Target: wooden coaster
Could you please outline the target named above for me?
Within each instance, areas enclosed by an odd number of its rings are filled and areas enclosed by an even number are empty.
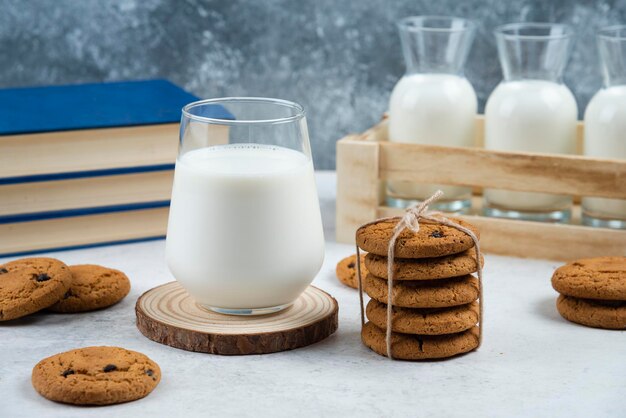
[[[322,340],[336,331],[338,324],[338,304],[334,298],[318,288],[311,286],[287,309],[273,314],[258,316],[232,316],[215,313],[198,306],[188,293],[176,282],[170,282],[147,291],[138,299],[136,305],[137,327],[144,336],[159,343],[191,351],[227,355],[263,354],[289,350],[309,345]]]

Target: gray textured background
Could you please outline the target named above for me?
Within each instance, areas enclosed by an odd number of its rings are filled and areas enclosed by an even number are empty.
[[[417,14],[449,14],[475,19],[480,24],[466,71],[478,94],[481,106],[501,77],[491,30],[499,24],[516,21],[557,21],[575,25],[577,38],[565,79],[576,95],[581,110],[601,84],[593,33],[600,26],[626,22],[626,1],[508,0],[299,0],[0,0],[0,86],[22,86],[165,77],[202,97],[240,95],[280,97],[302,103],[307,109],[312,142],[317,168],[334,168],[334,142],[348,132],[361,131],[376,122],[386,107],[390,91],[405,69],[394,22],[401,17]]]

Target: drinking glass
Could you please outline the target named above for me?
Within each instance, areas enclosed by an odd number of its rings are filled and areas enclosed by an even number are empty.
[[[195,102],[183,107],[180,129],[180,146],[176,164],[166,244],[166,257],[170,271],[200,306],[220,313],[242,315],[252,315],[276,312],[291,305],[312,281],[321,268],[324,256],[324,239],[305,114],[301,105],[284,100],[261,98],[223,98]]]
[[[474,147],[477,106],[477,97],[472,86],[463,74],[463,68],[475,33],[475,24],[465,19],[442,16],[414,16],[400,20],[398,26],[407,72],[398,82],[392,92],[389,105],[389,140],[393,142],[462,147]],[[421,184],[407,181],[388,181],[386,204],[397,207],[405,207],[426,199],[440,188],[444,193],[443,198],[430,206],[434,209],[452,212],[465,212],[471,207],[471,188],[446,185]]]
[[[485,148],[493,150],[544,153],[570,154],[575,153],[577,117],[577,105],[574,96],[561,79],[569,56],[572,31],[568,26],[560,24],[538,23],[519,23],[500,26],[495,32],[498,52],[504,78],[489,97],[485,111]],[[488,189],[484,191],[484,213],[489,216],[552,222],[564,222],[570,220],[572,197],[550,194]]]
[[[626,160],[626,25],[603,28],[597,33],[597,40],[604,76],[604,86],[591,100],[585,112],[585,123],[584,154],[591,157],[619,159]],[[590,226],[626,229],[626,200],[589,197],[582,198],[583,223]]]

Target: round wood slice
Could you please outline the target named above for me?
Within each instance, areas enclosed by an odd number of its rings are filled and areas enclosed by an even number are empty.
[[[288,308],[277,313],[259,316],[235,316],[218,314],[198,306],[188,293],[176,282],[170,282],[147,291],[137,301],[136,306],[137,326],[143,335],[154,341],[174,347],[191,351],[227,355],[263,354],[289,350],[309,345],[324,339],[336,331],[338,324],[338,304],[334,298],[318,288],[311,286]]]

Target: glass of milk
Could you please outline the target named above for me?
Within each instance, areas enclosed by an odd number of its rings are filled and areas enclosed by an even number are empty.
[[[226,98],[195,102],[184,107],[180,129],[180,147],[176,165],[166,243],[166,258],[171,273],[201,306],[220,313],[242,315],[255,315],[277,312],[291,305],[310,284],[320,269],[324,258],[324,237],[304,109],[298,104],[284,100],[257,98]],[[215,111],[217,104],[228,112]]]
[[[602,65],[604,80],[604,87],[592,99],[586,109],[584,120],[585,124],[584,149],[584,154],[591,157],[618,159],[626,159],[626,25],[604,28],[598,32],[597,39]],[[593,226],[626,229],[626,200],[595,198],[583,198],[583,223]]]
[[[389,105],[389,140],[393,142],[462,147],[474,147],[477,106],[477,98],[473,87],[463,75],[463,69],[475,32],[475,24],[468,20],[452,17],[430,16],[416,16],[399,20],[398,25],[407,72],[398,82],[392,92]],[[431,205],[435,209],[452,212],[466,212],[471,206],[471,188],[443,185],[421,184],[403,181],[389,181],[387,185],[387,204],[396,207],[405,207],[428,198],[438,189],[444,191],[443,199]]]
[[[575,153],[577,118],[577,103],[572,93],[561,79],[569,56],[572,32],[568,26],[560,24],[536,23],[520,23],[501,26],[495,32],[499,56],[504,78],[488,99],[485,111],[485,147],[491,150],[565,154]],[[572,198],[567,196],[488,189],[484,191],[484,213],[491,216],[554,222],[564,222],[570,219]]]

